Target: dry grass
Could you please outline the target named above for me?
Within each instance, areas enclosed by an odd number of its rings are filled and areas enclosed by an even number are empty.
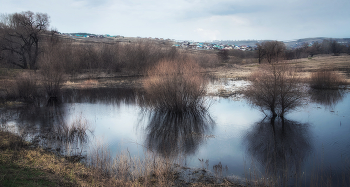
[[[104,146],[95,147],[88,157],[85,165],[79,162],[73,162],[39,148],[31,148],[30,144],[24,141],[20,137],[8,132],[0,131],[0,169],[2,172],[0,179],[0,185],[7,184],[8,180],[15,182],[17,177],[22,180],[33,181],[42,180],[51,182],[50,186],[154,186],[172,186],[177,176],[177,167],[172,160],[164,159],[153,155],[149,155],[142,159],[138,157],[132,157],[126,152],[120,153],[113,159],[108,151]],[[28,168],[27,177],[21,176],[17,176],[15,172]],[[31,176],[36,171],[40,171],[41,173],[39,178]]]
[[[1,184],[5,183],[9,178],[15,185],[16,177],[25,177],[23,176],[16,176],[16,172],[25,168],[33,170],[38,170],[42,171],[41,177],[37,178],[29,177],[28,182],[29,185],[30,181],[48,179],[58,186],[64,185],[65,186],[74,186],[78,184],[84,184],[85,182],[79,177],[83,174],[87,175],[89,172],[82,164],[78,163],[73,163],[69,162],[63,158],[58,157],[41,149],[37,148],[38,149],[28,148],[29,144],[25,142],[19,137],[8,132],[1,131],[1,146],[0,155],[1,153],[0,161],[4,174],[0,181]],[[15,173],[10,172],[15,169]],[[17,146],[13,146],[15,143]]]
[[[122,152],[118,154],[113,158],[108,150],[105,146],[100,144],[94,147],[91,151],[88,157],[87,164],[89,167],[94,168],[95,176],[99,176],[101,178],[108,178],[109,185],[116,186],[120,185],[131,186],[170,186],[174,185],[176,180],[178,176],[179,168],[176,164],[175,160],[166,159],[149,153],[145,153],[145,157],[141,159],[140,157],[131,157],[130,153],[127,151]]]
[[[315,72],[311,73],[310,83],[310,87],[316,89],[337,89],[340,87],[339,86],[347,84],[346,80],[342,75],[337,72],[330,70],[324,69],[322,69]]]
[[[89,140],[89,133],[91,133],[92,135],[93,130],[92,130],[90,125],[89,124],[85,119],[80,116],[75,119],[71,124],[68,124],[64,123],[55,125],[51,131],[47,133],[46,137],[46,140],[50,142],[44,142],[45,145],[51,144],[51,146],[56,146],[54,147],[59,148],[64,147],[66,152],[65,154],[68,156],[73,156],[73,157],[77,156],[80,157],[82,153],[75,153],[72,151],[76,151],[75,148],[80,147],[81,151],[84,144],[86,144]],[[56,144],[57,145],[52,145],[52,144]]]
[[[173,111],[183,111],[191,108],[196,109],[203,108],[205,104],[206,87],[208,83],[205,78],[201,74],[201,69],[199,65],[191,59],[184,57],[185,58],[173,61],[165,60],[161,61],[154,67],[147,71],[147,77],[145,78],[143,86],[146,92],[146,97],[148,101],[148,106],[154,109],[165,109]]]

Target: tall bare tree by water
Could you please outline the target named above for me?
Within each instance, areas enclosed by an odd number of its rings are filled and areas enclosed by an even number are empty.
[[[44,13],[34,13],[30,11],[26,11],[28,12],[16,13],[7,15],[3,15],[0,24],[0,46],[1,52],[2,54],[6,52],[9,59],[6,62],[14,65],[21,68],[26,69],[37,69],[36,64],[40,51],[40,43],[44,32],[47,31],[49,24],[49,16]]]

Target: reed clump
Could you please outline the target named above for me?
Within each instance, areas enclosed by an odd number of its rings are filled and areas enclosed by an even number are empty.
[[[345,79],[342,75],[337,72],[327,69],[321,69],[317,71],[312,73],[311,75],[310,82],[310,87],[316,89],[337,89],[340,87],[339,86],[347,84],[346,80]]]
[[[201,109],[205,108],[205,101],[206,89],[208,82],[201,73],[201,67],[192,59],[184,56],[175,60],[162,60],[154,67],[147,70],[147,76],[144,81],[143,86],[146,92],[146,103],[151,109],[169,110],[175,112],[180,112],[192,109]]]

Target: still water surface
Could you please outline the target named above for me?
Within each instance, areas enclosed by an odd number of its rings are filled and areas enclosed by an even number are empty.
[[[325,92],[310,92],[309,103],[288,114],[285,119],[270,119],[257,109],[251,107],[243,98],[235,99],[214,97],[212,105],[207,112],[189,113],[178,115],[166,112],[148,112],[139,107],[137,100],[137,93],[131,89],[120,89],[104,88],[102,89],[80,90],[67,90],[62,97],[62,103],[58,105],[25,106],[3,109],[3,124],[12,125],[17,132],[26,132],[31,135],[32,140],[47,138],[44,134],[59,123],[69,124],[78,119],[86,120],[94,133],[89,133],[89,141],[79,142],[78,150],[85,151],[98,141],[108,146],[113,155],[126,150],[133,156],[144,156],[145,152],[150,151],[163,156],[174,157],[182,156],[184,164],[189,167],[202,167],[210,169],[219,162],[228,168],[225,174],[239,178],[243,178],[252,173],[260,175],[272,175],[277,176],[286,171],[291,173],[298,172],[306,182],[316,176],[332,176],[333,184],[337,185],[350,171],[350,94],[346,92],[331,91]],[[50,142],[50,146],[57,148],[57,144]],[[210,164],[204,164],[208,160]]]

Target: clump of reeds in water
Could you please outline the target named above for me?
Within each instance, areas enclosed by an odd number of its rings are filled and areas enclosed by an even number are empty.
[[[56,150],[60,150],[59,152],[67,156],[71,155],[72,156],[76,156],[82,153],[74,153],[78,148],[82,151],[83,146],[89,141],[89,132],[91,133],[93,132],[89,124],[85,119],[81,117],[77,117],[73,122],[69,124],[65,123],[59,123],[52,127],[52,129],[47,132],[43,137],[45,137],[45,140],[42,140],[42,144],[43,144],[47,147],[51,148],[55,148]]]
[[[321,69],[311,74],[310,83],[310,87],[316,89],[338,89],[339,87],[339,86],[347,84],[345,78],[340,74],[334,71],[325,69]]]
[[[180,112],[190,109],[202,109],[205,105],[205,100],[207,81],[201,73],[201,67],[194,61],[188,58],[181,58],[183,59],[171,60],[165,60],[161,61],[154,67],[147,71],[147,77],[144,81],[143,86],[146,92],[146,104],[153,109],[168,110]]]
[[[80,117],[81,118],[77,118],[72,124],[68,125],[62,125],[61,127],[57,128],[57,133],[62,141],[69,143],[74,142],[78,142],[83,143],[87,141],[88,136],[88,132],[91,132],[90,128],[86,120],[85,120]]]

